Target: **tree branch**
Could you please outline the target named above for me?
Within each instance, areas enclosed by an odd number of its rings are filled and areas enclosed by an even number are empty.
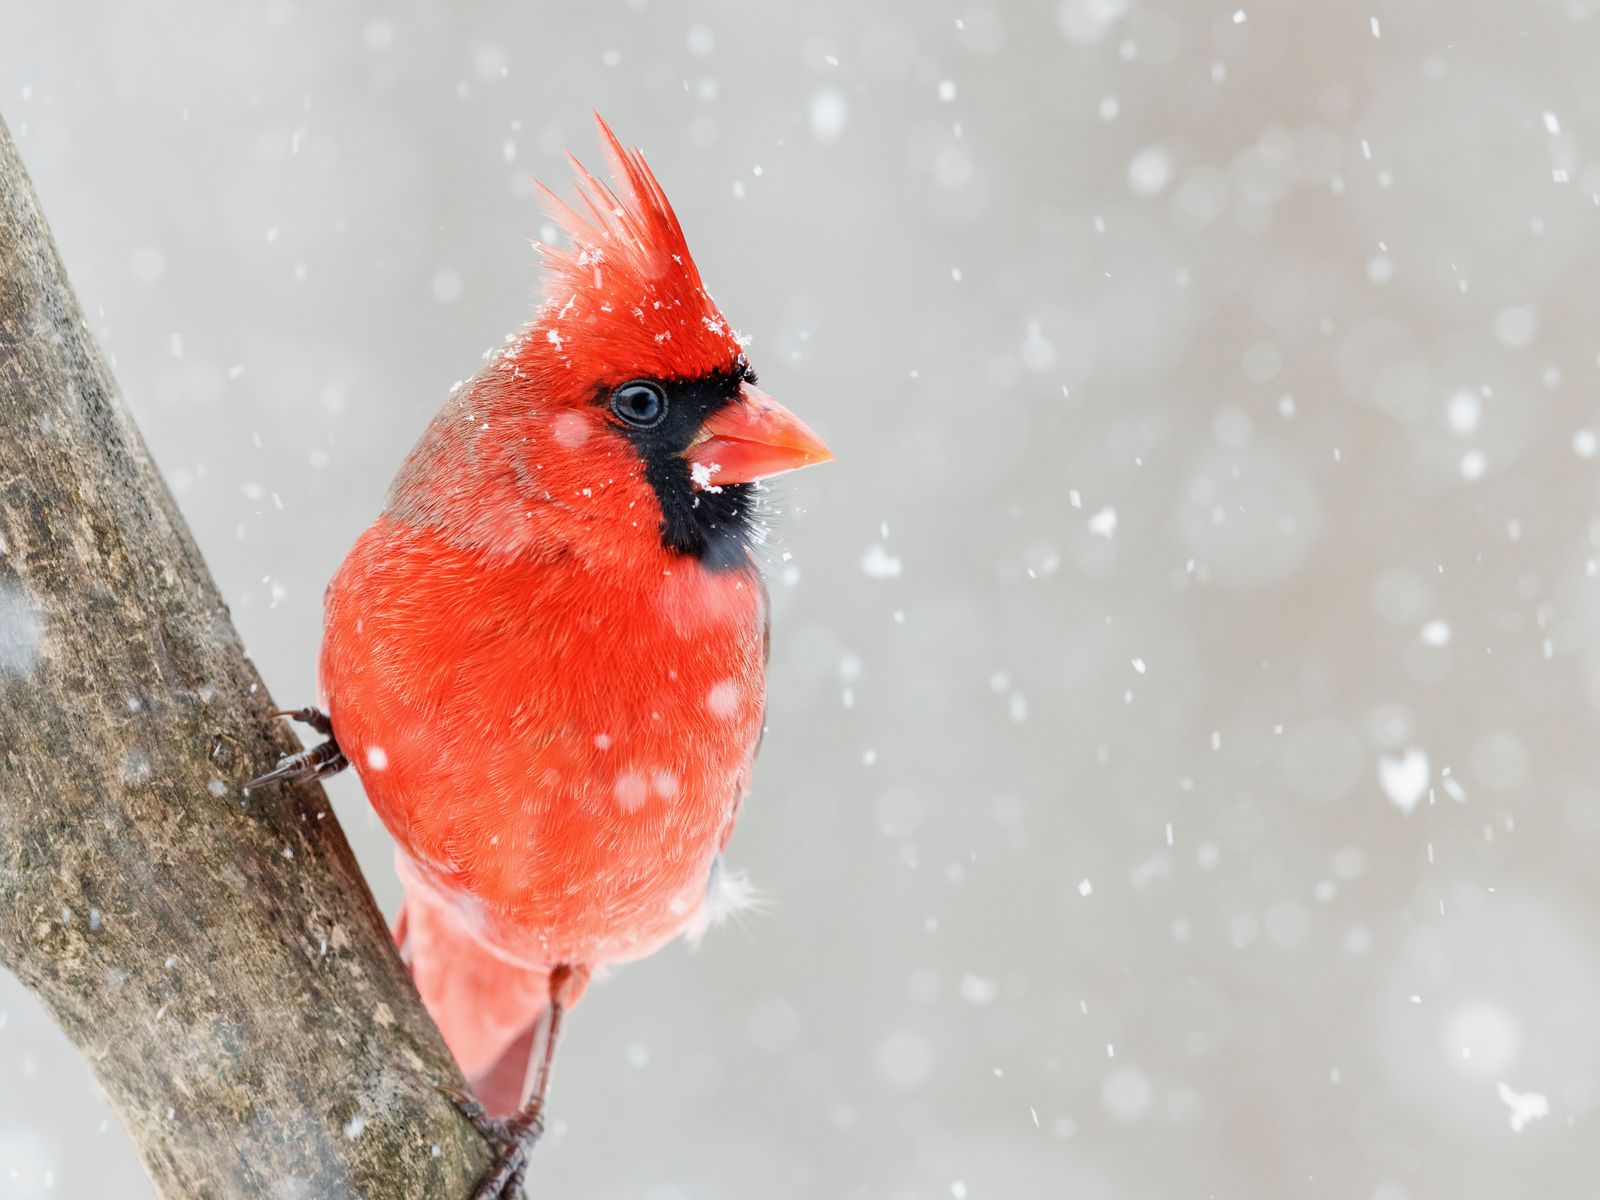
[[[383,1197],[465,1195],[488,1161],[488,1149],[432,1085],[460,1078],[420,1003],[320,786],[273,786],[241,797],[241,782],[293,745],[243,650],[214,584],[94,345],[9,132],[0,121],[0,959],[37,994],[87,1057],[164,1196]]]

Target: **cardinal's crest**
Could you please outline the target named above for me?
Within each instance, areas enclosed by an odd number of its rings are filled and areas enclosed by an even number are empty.
[[[569,153],[577,181],[578,203],[569,205],[544,185],[537,185],[543,209],[571,240],[569,248],[536,243],[546,265],[545,306],[534,322],[532,337],[587,364],[604,365],[604,377],[693,378],[742,369],[743,347],[705,289],[676,216],[661,187],[638,150],[626,150],[597,113],[596,120],[613,183],[609,187],[595,178]]]

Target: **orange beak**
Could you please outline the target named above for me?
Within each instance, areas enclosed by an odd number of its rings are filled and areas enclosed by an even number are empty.
[[[706,421],[696,442],[690,446],[687,456],[692,465],[694,482],[701,487],[751,482],[833,459],[833,454],[813,431],[775,400],[750,383],[741,384],[742,402],[728,405]]]

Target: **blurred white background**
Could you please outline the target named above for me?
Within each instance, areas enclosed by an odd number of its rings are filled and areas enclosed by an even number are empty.
[[[569,1027],[534,1194],[643,1200],[1236,1197],[1401,1200],[1591,1196],[1600,1166],[1600,752],[1600,310],[1594,281],[1600,233],[1600,3],[1448,0],[932,2],[311,5],[307,3],[68,5],[0,2],[0,112],[19,141],[96,334],[278,700],[311,701],[322,588],[433,408],[536,302],[534,176],[566,191],[563,145],[596,163],[591,107],[644,148],[681,215],[705,278],[751,347],[764,384],[829,439],[841,461],[783,484],[769,737],[732,854],[776,901],[767,915],[621,971],[587,996]],[[137,1162],[81,1060],[14,982],[0,980],[0,1197],[148,1196]],[[332,791],[384,906],[398,899],[386,839],[348,775]]]

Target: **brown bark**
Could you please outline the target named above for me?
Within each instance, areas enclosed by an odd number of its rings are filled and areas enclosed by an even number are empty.
[[[0,959],[34,991],[88,1058],[161,1194],[172,1197],[463,1197],[489,1159],[484,1143],[433,1086],[460,1076],[417,997],[319,785],[273,785],[242,796],[241,783],[294,745],[233,630],[226,608],[93,343],[11,137],[0,121]]]

